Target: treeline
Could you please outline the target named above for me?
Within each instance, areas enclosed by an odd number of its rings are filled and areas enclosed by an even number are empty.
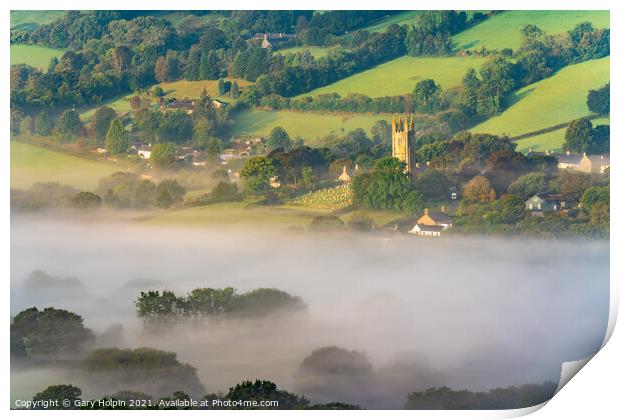
[[[77,409],[88,410],[134,409],[141,410],[187,410],[191,409],[210,410],[234,410],[257,409],[282,410],[360,410],[359,406],[352,404],[340,402],[333,402],[313,404],[304,397],[279,388],[276,384],[270,381],[258,379],[253,381],[247,380],[230,388],[226,393],[222,392],[207,394],[198,399],[192,399],[185,389],[172,392],[167,396],[154,397],[141,391],[124,390],[93,400],[81,400],[82,390],[76,386],[63,384],[50,386],[32,397],[33,406],[38,403],[34,409],[58,409],[73,410]],[[44,407],[51,402],[55,402],[54,406]],[[66,407],[61,403],[66,401]]]
[[[209,24],[196,29],[197,36],[191,37],[175,29],[169,21],[152,16],[95,11],[91,12],[70,12],[60,19],[13,40],[74,49],[63,55],[60,60],[52,59],[46,73],[26,65],[12,66],[11,71],[11,102],[13,109],[33,110],[63,106],[67,107],[96,103],[120,94],[149,86],[157,82],[168,82],[184,76],[187,80],[216,79],[226,76],[240,77],[256,83],[255,87],[247,88],[244,97],[246,102],[257,105],[261,96],[273,94],[292,96],[323,86],[407,53],[407,39],[412,37],[411,30],[404,26],[392,25],[383,33],[355,32],[349,49],[339,49],[329,56],[317,59],[311,56],[299,56],[296,60],[260,47],[260,40],[248,39],[252,34],[234,24],[236,20],[220,29]],[[438,31],[452,32],[464,29],[463,13],[449,12],[427,12],[422,16],[419,31],[423,31],[425,38]],[[380,16],[382,12],[333,11],[314,15],[307,25],[307,32],[319,28],[331,33],[318,25],[334,26],[331,22],[338,17],[350,16],[349,26],[361,25]],[[303,27],[305,14],[284,14],[283,23],[277,23],[279,15],[266,12],[272,22],[258,25],[266,27],[287,26],[294,17]],[[263,19],[261,14],[234,12],[238,19]],[[413,54],[443,54],[449,51],[431,51],[427,50]]]
[[[305,305],[300,297],[292,296],[284,291],[271,288],[260,288],[239,295],[232,286],[220,289],[210,288],[202,288],[194,289],[185,296],[177,296],[174,292],[167,290],[141,292],[136,302],[137,315],[142,320],[147,328],[161,328],[185,321],[195,322],[218,318],[224,316],[265,316],[281,311],[296,311],[304,309]]]
[[[453,390],[447,387],[438,387],[419,392],[414,392],[408,395],[405,409],[422,410],[504,410],[531,407],[546,402],[553,397],[557,388],[557,384],[549,381],[541,384],[528,384],[503,388],[496,388],[483,392],[474,392],[467,390]]]

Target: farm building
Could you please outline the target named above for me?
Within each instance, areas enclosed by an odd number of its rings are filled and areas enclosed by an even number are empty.
[[[443,207],[442,208],[441,212],[431,212],[428,208],[424,209],[423,215],[417,220],[416,225],[408,232],[410,233],[425,236],[441,236],[441,232],[448,228],[452,227],[452,218],[446,214]]]
[[[526,209],[532,212],[532,214],[538,216],[542,215],[541,213],[552,211],[558,211],[564,208],[565,204],[564,202],[560,201],[560,195],[548,192],[536,194],[532,196],[526,200],[525,205]]]

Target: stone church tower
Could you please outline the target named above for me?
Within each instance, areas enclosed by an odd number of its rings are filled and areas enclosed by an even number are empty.
[[[408,120],[406,116],[404,118],[399,116],[397,120],[394,116],[393,118],[392,125],[392,157],[397,158],[406,163],[405,172],[415,176],[416,165],[415,158],[415,135],[413,117],[412,115]]]

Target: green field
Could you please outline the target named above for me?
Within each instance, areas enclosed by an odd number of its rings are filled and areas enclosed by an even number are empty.
[[[554,10],[540,11],[515,10],[500,13],[473,27],[453,36],[454,50],[473,49],[479,49],[484,46],[488,49],[519,48],[520,31],[525,25],[530,24],[536,25],[550,34],[557,34],[571,29],[577,24],[589,20],[596,28],[609,28],[609,22],[610,16],[609,11],[581,11],[577,10],[571,11]]]
[[[166,224],[199,225],[215,224],[220,225],[246,225],[256,228],[278,225],[284,228],[291,226],[306,227],[314,217],[320,213],[309,211],[289,209],[275,206],[268,206],[250,205],[244,202],[226,202],[162,213],[148,220],[147,223]]]
[[[10,182],[11,188],[26,189],[36,182],[57,182],[75,187],[79,189],[92,190],[97,186],[99,179],[121,169],[111,164],[89,160],[54,151],[41,147],[11,140],[10,146],[11,176]]]
[[[114,98],[103,102],[92,108],[88,108],[84,110],[80,113],[80,117],[83,122],[88,122],[94,114],[98,108],[105,106],[109,107],[116,111],[118,114],[122,114],[131,110],[130,101],[131,97],[135,95],[129,94],[123,96],[119,98]]]
[[[541,134],[536,136],[530,137],[517,141],[517,151],[526,152],[531,149],[533,151],[560,151],[565,139],[566,128],[562,128],[548,133]],[[597,118],[592,120],[593,125],[605,124],[609,125],[610,121],[609,118]]]
[[[164,91],[166,97],[186,98],[195,99],[199,98],[202,91],[205,88],[211,97],[220,99],[229,103],[232,100],[226,95],[220,95],[218,91],[218,80],[207,80],[189,81],[184,79],[173,82],[169,82],[164,84],[159,84]],[[240,79],[228,78],[225,80],[233,81],[237,81],[240,88],[252,84],[246,80]]]
[[[275,111],[245,110],[235,115],[232,127],[232,135],[268,135],[273,127],[282,126],[292,138],[302,137],[307,145],[318,145],[317,138],[331,133],[344,134],[357,128],[362,128],[368,132],[375,122],[382,119],[391,120],[391,115],[371,114],[325,114],[289,111]]]
[[[566,67],[559,71],[551,77],[525,87],[513,94],[510,101],[512,104],[502,113],[473,128],[471,132],[482,132],[514,136],[542,129],[570,121],[590,114],[586,104],[586,98],[589,90],[601,87],[610,80],[610,61],[607,57]]]
[[[424,12],[424,10],[413,10],[409,11],[404,11],[400,13],[396,13],[386,18],[380,22],[374,25],[368,27],[364,29],[370,32],[383,32],[391,25],[396,24],[401,25],[414,23],[418,16]]]
[[[410,93],[420,80],[432,78],[445,89],[459,85],[468,68],[478,69],[486,59],[475,57],[418,57],[404,56],[341,80],[330,85],[319,88],[298,96],[313,96],[319,94],[336,92],[343,96],[352,93],[359,93],[374,97],[389,96]]]
[[[63,16],[65,12],[61,10],[10,10],[10,24],[11,30],[21,30],[30,31],[34,30],[41,25],[50,23],[55,20]]]
[[[47,70],[49,64],[52,57],[57,57],[59,60],[66,50],[49,48],[36,45],[16,44],[10,44],[10,65],[19,64],[27,64],[31,66],[39,68],[44,71]]]
[[[199,98],[203,89],[206,89],[211,97],[219,99],[225,102],[234,102],[231,98],[226,95],[219,95],[217,84],[217,80],[206,80],[194,81],[181,80],[157,85],[162,87],[166,97],[174,97],[178,99],[186,98],[195,99]],[[94,114],[97,108],[105,105],[113,109],[118,113],[123,113],[131,111],[130,100],[134,95],[133,93],[105,101],[93,108],[86,109],[80,113],[80,117],[85,121],[89,120]],[[241,88],[251,83],[241,79],[226,79],[229,80],[236,80],[238,84]],[[153,102],[155,98],[146,98]]]

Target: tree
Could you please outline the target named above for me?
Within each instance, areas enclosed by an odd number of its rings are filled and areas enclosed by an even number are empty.
[[[130,100],[130,106],[133,111],[136,111],[141,108],[142,105],[141,100],[139,95],[133,95]]]
[[[496,194],[489,181],[485,177],[478,175],[473,178],[463,186],[463,198],[468,201],[481,203],[490,202],[496,199]]]
[[[44,110],[38,114],[35,119],[34,126],[35,132],[40,135],[45,136],[50,135],[54,127],[54,124],[52,119],[47,111]]]
[[[159,57],[156,62],[154,71],[156,80],[160,83],[164,85],[166,81],[169,81],[170,75],[170,69],[166,57]]]
[[[452,184],[444,172],[433,169],[427,169],[419,175],[415,180],[414,185],[415,189],[428,198],[444,198],[448,196],[450,188]]]
[[[29,135],[33,134],[34,128],[34,119],[30,116],[25,116],[22,120],[20,124],[20,133],[25,135]]]
[[[597,202],[593,204],[590,210],[590,223],[593,225],[601,228],[608,231],[610,227],[610,207],[608,203],[602,202]]]
[[[594,113],[601,115],[608,115],[610,111],[610,84],[608,83],[602,87],[594,90],[590,90],[587,97],[587,105],[589,110]]]
[[[96,110],[92,120],[91,126],[97,140],[101,141],[105,139],[107,133],[111,123],[117,116],[116,112],[110,107],[105,106],[99,108]]]
[[[269,182],[272,177],[276,175],[276,171],[273,160],[267,157],[261,156],[256,156],[247,160],[239,174],[246,182],[246,190],[251,193],[261,193],[267,191],[270,187]]]
[[[282,148],[288,150],[292,144],[292,141],[287,133],[282,127],[278,126],[272,129],[269,137],[267,140],[267,145],[270,150],[274,150],[278,148]]]
[[[128,136],[126,132],[120,119],[116,118],[112,120],[107,131],[105,141],[105,147],[108,153],[113,156],[126,152],[128,147]]]
[[[565,141],[563,145],[563,150],[572,152],[573,153],[586,153],[590,151],[595,134],[591,121],[587,118],[581,118],[570,122],[565,134]]]
[[[233,99],[235,99],[239,97],[239,87],[237,81],[233,81],[232,85],[230,89],[230,97]]]
[[[218,91],[219,95],[223,95],[226,93],[227,89],[226,83],[224,79],[223,78],[219,78],[221,79],[218,79]]]
[[[306,190],[311,190],[315,188],[318,181],[318,179],[313,170],[311,167],[306,166],[302,168],[302,182]]]
[[[23,340],[28,355],[37,354],[47,354],[79,352],[94,339],[93,333],[83,326],[83,321],[82,317],[72,312],[51,307],[46,308],[41,312],[35,306],[22,311],[15,316],[11,325],[11,333]]]
[[[185,188],[180,185],[176,180],[167,179],[162,181],[157,185],[156,198],[156,205],[161,208],[167,208],[178,203],[182,202],[184,196],[186,192]]]
[[[564,201],[565,201],[570,205],[576,204],[582,197],[584,193],[592,184],[592,179],[590,174],[573,171],[561,171],[556,178],[550,182],[550,188],[559,193]]]
[[[610,188],[607,184],[607,186],[594,186],[587,188],[584,192],[580,201],[584,209],[589,212],[593,206],[597,203],[601,202],[607,204],[609,207],[610,201]]]
[[[207,159],[212,162],[216,162],[220,160],[221,147],[220,142],[216,137],[211,137],[207,139],[205,151],[207,156]]]
[[[413,94],[414,102],[417,110],[425,112],[432,112],[439,97],[441,91],[441,87],[435,83],[434,79],[426,79],[417,83],[414,89]]]
[[[72,201],[74,207],[82,209],[96,208],[101,206],[101,199],[98,195],[91,192],[86,191],[82,191],[75,195]]]
[[[164,167],[171,165],[176,162],[176,146],[172,143],[157,143],[152,146],[151,154],[149,159],[153,166]]]
[[[286,410],[307,408],[310,402],[302,396],[301,397],[283,390],[279,390],[274,382],[258,380],[252,381],[245,381],[230,388],[225,398],[231,401],[255,401],[259,402],[266,401],[278,401],[277,408]]]
[[[70,139],[81,131],[82,127],[82,123],[80,119],[79,114],[74,110],[66,110],[60,117],[58,126],[60,134],[66,139]]]
[[[308,227],[309,231],[320,232],[328,232],[339,231],[345,228],[345,223],[338,216],[332,215],[319,215],[313,219]]]
[[[32,398],[33,402],[38,402],[43,403],[52,401],[56,402],[45,409],[75,409],[79,408],[75,404],[80,398],[82,393],[81,389],[75,386],[62,384],[63,385],[55,385],[49,386],[44,390],[36,394]]]
[[[520,176],[508,187],[508,193],[519,196],[522,198],[529,197],[535,194],[547,191],[549,187],[547,176],[544,172],[531,172]]]

